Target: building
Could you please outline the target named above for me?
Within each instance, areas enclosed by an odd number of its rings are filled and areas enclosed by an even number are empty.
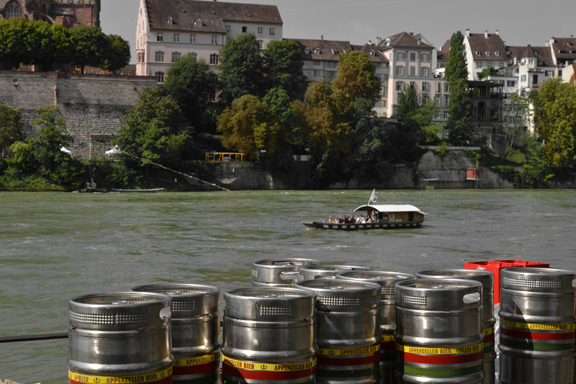
[[[101,0],[0,0],[0,19],[6,19],[24,17],[30,20],[41,20],[56,24],[60,24],[67,28],[83,25],[100,27],[100,20]]]
[[[508,60],[506,53],[506,47],[497,30],[495,34],[489,34],[487,30],[482,34],[473,34],[467,29],[464,36],[464,43],[466,50],[466,57],[468,68],[469,80],[480,80],[478,74],[486,68],[490,68],[501,69],[507,66]]]
[[[227,40],[246,33],[253,33],[258,40],[261,49],[265,49],[270,40],[282,39],[283,23],[277,6],[208,1],[186,0],[140,0],[140,4],[136,34],[137,46],[137,75],[156,75],[158,82],[163,82],[165,74],[170,65],[182,55],[191,54],[203,59],[214,68],[218,63],[219,54]]]
[[[552,55],[553,62],[558,68],[557,77],[562,78],[563,76],[562,69],[569,66],[572,64],[576,64],[576,39],[571,34],[570,38],[558,38],[552,37],[549,43]]]

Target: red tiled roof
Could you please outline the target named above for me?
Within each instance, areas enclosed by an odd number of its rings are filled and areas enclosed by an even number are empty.
[[[209,1],[185,0],[146,0],[151,29],[182,30],[189,31],[226,33],[224,22],[264,23],[282,25],[283,23],[277,6]],[[196,26],[195,23],[200,18],[203,26]],[[169,24],[168,19],[173,18],[173,23]]]
[[[397,46],[404,47],[417,47],[434,48],[430,45],[426,44],[423,40],[416,37],[412,34],[407,32],[403,32],[393,35],[387,38],[382,40],[382,42],[377,46],[381,49],[387,47],[387,40],[390,39],[390,46],[399,47]]]
[[[302,39],[291,39],[301,45],[301,56],[302,60],[313,60],[334,61],[338,61],[337,55],[353,48],[349,41],[333,41],[317,39],[316,40]],[[307,54],[306,52],[306,47],[310,48]],[[317,48],[320,51],[317,53]]]
[[[358,45],[354,45],[353,44],[352,49],[358,51],[362,51],[366,53],[370,56],[370,60],[374,62],[389,63],[388,59],[385,55],[380,52],[378,46],[374,44],[365,44],[362,46]]]
[[[506,46],[506,52],[508,59],[513,61],[515,57],[519,63],[522,58],[528,57],[531,58],[536,58],[538,62],[537,67],[553,67],[554,65],[552,57],[550,47],[533,47],[529,45],[525,47],[517,46]]]
[[[557,59],[576,59],[576,38],[556,38],[552,37],[553,41],[552,47],[554,51],[554,55],[555,55]]]
[[[448,61],[449,53],[449,49],[451,40],[447,40],[445,44],[441,47],[441,50],[437,51],[437,60],[440,61]]]
[[[507,60],[505,53],[506,51],[506,46],[498,34],[488,34],[488,38],[486,38],[485,34],[474,34],[470,33],[468,39],[471,48],[473,60],[483,61],[481,60],[491,61]],[[488,51],[489,55],[486,54]]]

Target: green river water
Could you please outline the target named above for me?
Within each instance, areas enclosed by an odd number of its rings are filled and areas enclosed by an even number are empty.
[[[266,191],[138,194],[0,193],[0,337],[66,331],[68,320],[67,300],[84,294],[127,290],[135,285],[166,282],[203,283],[218,286],[222,291],[251,285],[251,262],[268,258],[298,257],[319,259],[324,262],[368,265],[383,270],[410,272],[431,268],[461,268],[466,261],[517,259],[548,262],[552,267],[576,269],[576,190],[437,190],[433,191],[378,191],[379,203],[415,205],[427,214],[424,226],[418,229],[341,232],[307,229],[301,221],[326,219],[331,215],[349,214],[353,209],[367,202],[372,191]],[[26,383],[61,384],[67,382],[68,340],[58,340],[0,344],[0,378]]]

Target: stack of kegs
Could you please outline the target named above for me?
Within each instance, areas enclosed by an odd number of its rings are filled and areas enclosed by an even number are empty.
[[[501,354],[498,378],[495,371],[494,320],[494,284],[492,272],[460,269],[426,270],[413,275],[386,271],[372,271],[370,267],[320,264],[316,259],[261,260],[252,265],[252,287],[229,290],[224,295],[225,305],[222,349],[220,343],[219,288],[194,284],[162,284],[140,285],[127,292],[86,295],[69,300],[69,382],[73,384],[116,382],[167,384],[174,382],[185,384],[236,384],[245,383],[314,384],[356,383],[391,384],[413,383],[506,384],[575,384],[576,337],[575,272],[544,268],[506,268],[501,270],[500,350]]]

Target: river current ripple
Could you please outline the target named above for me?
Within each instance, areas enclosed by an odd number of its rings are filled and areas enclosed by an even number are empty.
[[[372,191],[262,191],[195,193],[126,194],[0,193],[0,337],[66,331],[68,322],[67,300],[85,294],[128,290],[135,285],[167,282],[200,283],[218,286],[222,291],[251,285],[250,264],[260,259],[291,257],[313,258],[326,262],[368,265],[377,269],[411,273],[428,268],[461,268],[466,261],[516,259],[548,262],[553,267],[576,270],[576,190],[460,190],[406,191],[377,191],[380,204],[414,204],[427,214],[423,228],[384,231],[338,232],[309,229],[301,225],[302,221],[326,219],[331,215],[350,214],[353,209],[367,202]],[[67,381],[68,340],[63,340],[0,344],[0,377],[24,383],[62,384]]]

